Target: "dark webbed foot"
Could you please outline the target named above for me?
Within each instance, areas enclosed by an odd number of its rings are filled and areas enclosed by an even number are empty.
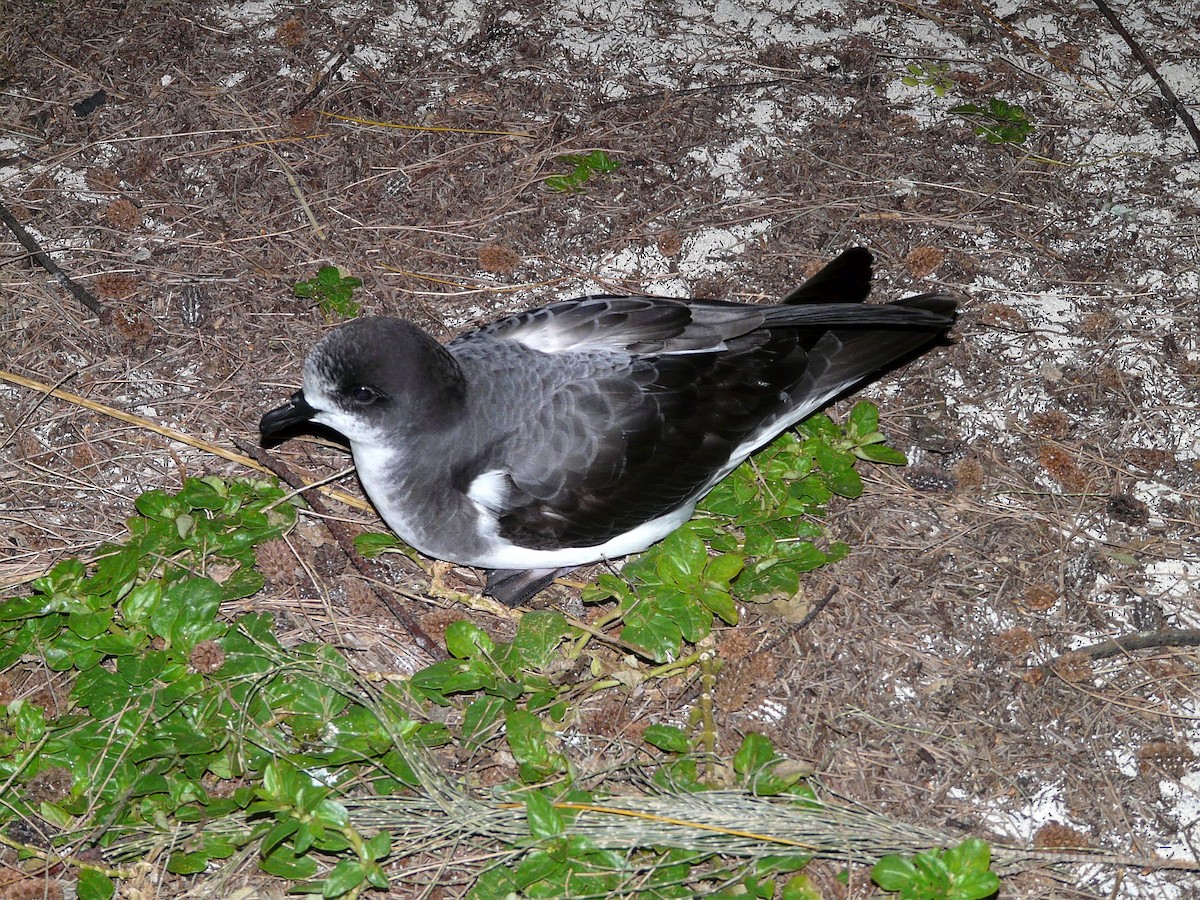
[[[509,607],[516,607],[524,604],[549,585],[557,576],[570,570],[569,568],[555,569],[505,570],[486,570],[488,578],[483,592]]]

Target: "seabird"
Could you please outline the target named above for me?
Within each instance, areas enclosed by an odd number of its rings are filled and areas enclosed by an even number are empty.
[[[485,592],[513,607],[525,602],[568,568],[642,551],[687,521],[701,497],[750,455],[788,428],[892,364],[927,346],[952,326],[958,303],[946,293],[925,293],[882,305],[867,305],[873,256],[864,248],[851,248],[774,306],[643,296],[590,295],[514,315],[441,344],[413,323],[397,318],[363,317],[344,324],[318,341],[304,365],[303,388],[261,420],[263,439],[281,439],[309,421],[327,426],[347,438],[363,487],[386,524],[411,546],[432,558],[489,570]]]

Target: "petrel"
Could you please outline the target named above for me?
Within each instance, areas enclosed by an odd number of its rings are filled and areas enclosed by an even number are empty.
[[[954,322],[957,304],[951,295],[929,292],[881,305],[863,303],[870,290],[872,255],[860,246],[844,252],[775,306],[644,296],[589,295],[521,313],[460,335],[443,345],[410,321],[370,316],[347,322],[318,341],[305,363],[302,389],[260,421],[264,439],[280,439],[309,421],[332,428],[347,438],[364,490],[387,525],[407,543],[429,557],[488,570],[485,592],[513,607],[526,601],[568,568],[642,551],[686,522],[707,491],[759,448],[824,405],[944,335]]]

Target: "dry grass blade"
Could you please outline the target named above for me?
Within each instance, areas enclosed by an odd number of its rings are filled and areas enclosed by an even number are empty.
[[[763,797],[739,790],[618,796],[589,803],[556,803],[556,808],[580,813],[566,828],[567,835],[587,838],[596,848],[628,852],[635,849],[668,848],[755,861],[787,851],[836,861],[870,865],[889,854],[911,855],[932,848],[957,846],[965,836],[899,821],[836,798],[813,802],[792,797]],[[341,798],[354,828],[366,834],[384,830],[393,835],[394,852],[409,859],[471,845],[489,861],[518,856],[529,835],[524,804],[480,799],[469,795],[421,752],[406,747],[402,753],[420,778],[425,792],[414,796]],[[993,869],[1003,876],[1045,865],[1083,864],[1200,871],[1200,864],[1187,860],[1152,859],[1096,850],[1053,851],[993,843]],[[194,833],[191,825],[158,835],[133,838],[105,850],[106,857],[113,865],[143,856],[155,848],[186,842]],[[250,826],[240,815],[205,823],[208,832],[243,835]]]
[[[0,380],[45,394],[139,427],[151,432],[264,474],[275,477],[272,471],[246,455],[229,450],[212,443],[151,421],[131,413],[95,401],[27,377],[0,370]],[[372,508],[363,500],[341,491],[323,486],[318,487],[326,496],[359,510],[368,511]],[[316,482],[306,481],[306,486],[312,486]]]
[[[386,122],[341,115],[323,111],[320,115],[333,119],[359,125],[419,132],[460,134],[488,136],[522,137],[527,138],[535,136],[525,132],[494,130],[471,129],[437,126],[425,126],[394,122]]]

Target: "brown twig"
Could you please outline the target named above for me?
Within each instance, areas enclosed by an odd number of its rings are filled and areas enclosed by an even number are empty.
[[[822,599],[818,601],[800,621],[791,625],[776,639],[761,649],[758,653],[767,653],[773,650],[785,640],[789,639],[798,632],[809,625],[831,601],[839,591],[839,587],[833,586]]]
[[[1103,641],[1071,652],[1075,654],[1084,654],[1094,659],[1103,659],[1127,654],[1139,650],[1173,647],[1187,647],[1200,646],[1200,629],[1168,629],[1160,631],[1135,633]],[[1043,669],[1053,665],[1052,662]]]
[[[292,108],[289,112],[289,116],[294,116],[306,107],[316,96],[322,92],[332,78],[349,59],[354,50],[360,33],[368,27],[374,27],[374,20],[368,17],[361,20],[352,27],[333,58],[327,65],[324,72],[313,86]]]
[[[1104,0],[1094,0],[1096,6],[1126,43],[1137,59],[1156,82],[1162,95],[1187,128],[1198,150],[1200,150],[1200,128],[1182,103],[1161,75],[1156,67],[1130,33],[1119,20],[1114,12]]]
[[[100,318],[102,322],[107,319],[108,311],[104,306],[91,292],[76,282],[46,254],[37,242],[21,224],[4,203],[0,201],[0,219],[14,235],[18,241],[28,252],[33,260],[64,285],[81,304]]]
[[[740,90],[773,86],[806,79],[802,76],[788,79],[781,78],[735,83],[726,83],[678,90],[668,89],[658,92],[643,94],[601,102],[594,108],[601,109],[616,106],[673,99],[698,94],[711,95],[734,92]]]
[[[433,641],[410,613],[393,603],[388,595],[375,587],[373,575],[364,560],[354,547],[353,541],[345,527],[330,515],[320,498],[310,491],[305,497],[311,508],[319,515],[339,546],[376,596],[410,634],[418,648],[435,660],[446,659],[446,653],[437,643]],[[298,491],[303,490],[305,484],[281,460],[269,455],[259,448],[235,438],[234,441],[241,450],[275,473],[280,479]]]
[[[266,474],[278,474],[245,454],[238,454],[207,441],[151,421],[145,418],[89,399],[46,383],[0,369],[0,383],[5,382],[25,387],[127,423],[199,450]],[[369,505],[357,497],[322,485],[318,488],[327,496],[353,508],[370,511]]]

